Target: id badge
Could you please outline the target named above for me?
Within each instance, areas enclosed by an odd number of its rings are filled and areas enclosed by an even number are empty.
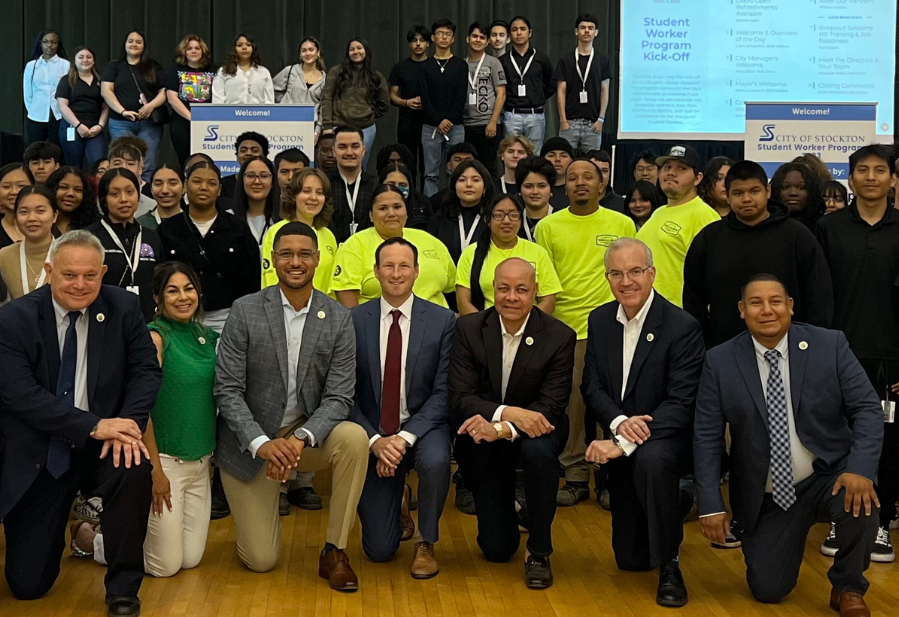
[[[584,90],[579,93],[579,100],[580,104],[586,104],[588,101],[588,92]]]
[[[139,97],[139,101],[142,106],[148,105],[148,101],[146,97],[143,93],[140,93]]]
[[[521,97],[527,96],[526,95],[526,87],[524,83],[518,85],[517,90],[517,95]]]
[[[882,401],[882,406],[884,414],[884,423],[895,423],[895,417],[896,401]]]
[[[350,233],[351,235],[355,234],[358,228],[358,224],[356,223],[351,223],[350,226]]]
[[[139,295],[139,287],[137,286],[131,285],[133,286],[126,286],[126,290],[136,295]]]
[[[476,105],[477,103],[477,97],[476,93],[472,92],[473,93],[469,93],[468,100],[469,105]]]
[[[76,132],[75,128],[70,126],[66,130],[66,139],[68,142],[72,142],[76,141]]]

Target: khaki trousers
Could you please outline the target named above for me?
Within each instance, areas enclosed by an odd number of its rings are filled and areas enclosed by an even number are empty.
[[[356,423],[345,421],[339,423],[320,447],[304,448],[297,471],[317,471],[332,468],[332,488],[329,508],[326,541],[341,549],[347,547],[348,537],[356,518],[356,511],[365,481],[369,455],[368,438],[363,428]],[[280,483],[266,478],[266,466],[250,482],[242,482],[222,468],[222,480],[234,520],[236,530],[238,555],[249,569],[264,573],[274,568],[279,558],[281,545],[281,524],[279,514],[279,501]],[[297,427],[291,426],[280,431],[282,435],[291,433]]]
[[[575,357],[572,390],[567,412],[569,420],[569,435],[564,449],[560,457],[560,462],[565,469],[565,476],[566,482],[589,482],[590,470],[585,460],[586,449],[585,436],[585,404],[580,389],[584,367],[587,339],[577,341],[575,351]]]

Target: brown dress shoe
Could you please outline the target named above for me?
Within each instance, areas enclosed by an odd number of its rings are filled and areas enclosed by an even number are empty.
[[[830,606],[834,611],[839,611],[840,617],[871,617],[870,609],[867,606],[862,595],[855,592],[847,591],[839,591],[833,588],[830,598]]]
[[[439,568],[438,563],[435,557],[434,545],[426,542],[416,542],[413,560],[411,570],[412,577],[416,579],[431,579],[439,573]]]
[[[340,591],[356,591],[358,588],[358,580],[354,572],[350,566],[348,557],[343,550],[336,548],[320,556],[319,565],[319,576],[328,580],[331,588]]]
[[[410,514],[411,492],[411,488],[408,484],[404,486],[403,497],[401,512],[401,528],[402,530],[401,541],[406,541],[411,540],[415,532],[415,523]]]

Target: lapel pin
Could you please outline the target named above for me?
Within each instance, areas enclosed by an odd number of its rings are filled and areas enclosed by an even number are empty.
[[[525,341],[527,343],[525,344],[529,346],[533,345],[534,341],[535,340],[531,337],[527,337]]]
[[[648,342],[652,342],[654,339],[654,335],[653,333],[649,333],[648,335],[647,333],[646,339]]]
[[[323,319],[327,316],[326,315],[324,311],[320,311],[316,314],[319,319]]]
[[[205,344],[206,342],[206,341],[205,337],[202,337],[202,336],[198,338],[199,343],[201,344]]]
[[[805,341],[801,341],[798,346],[800,350],[806,350],[808,347],[808,343]]]
[[[97,321],[102,323],[105,319],[105,315],[103,313],[99,313],[96,315],[96,319]]]

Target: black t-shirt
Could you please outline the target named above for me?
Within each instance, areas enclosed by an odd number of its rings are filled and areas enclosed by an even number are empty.
[[[155,74],[155,84],[149,84],[145,81],[138,68],[128,64],[127,60],[114,60],[105,66],[101,75],[101,81],[113,83],[115,97],[126,111],[139,111],[142,106],[139,95],[143,93],[148,102],[157,96],[159,90],[166,86],[166,77],[161,65],[151,60]],[[110,110],[110,118],[118,120],[124,119],[120,114]]]
[[[421,80],[420,75],[422,67],[427,61],[417,62],[410,57],[395,64],[392,69],[388,79],[389,85],[399,87],[399,97],[406,99],[411,99],[421,95]],[[422,123],[423,112],[405,107],[399,107],[399,120],[404,123]]]
[[[90,86],[79,76],[74,86],[70,85],[68,76],[63,76],[57,86],[56,95],[57,99],[67,99],[69,107],[79,122],[88,127],[96,126],[99,122],[102,110],[103,100],[101,95],[100,80],[94,78]]]
[[[600,117],[601,93],[601,82],[612,77],[609,56],[601,52],[595,51],[593,61],[588,75],[587,68],[590,56],[578,54],[578,62],[581,72],[586,78],[587,103],[580,103],[580,94],[584,87],[574,62],[574,54],[570,52],[562,56],[557,65],[555,77],[557,81],[566,81],[566,89],[565,110],[567,119],[585,119],[594,122]]]
[[[449,58],[441,60],[432,57],[422,63],[424,65],[420,73],[421,93],[425,125],[438,126],[445,118],[455,125],[462,125],[468,85],[468,62],[454,55]]]
[[[180,101],[189,109],[192,103],[212,103],[212,84],[216,74],[214,69],[194,69],[186,65],[173,65],[166,76],[165,88],[177,93]]]

